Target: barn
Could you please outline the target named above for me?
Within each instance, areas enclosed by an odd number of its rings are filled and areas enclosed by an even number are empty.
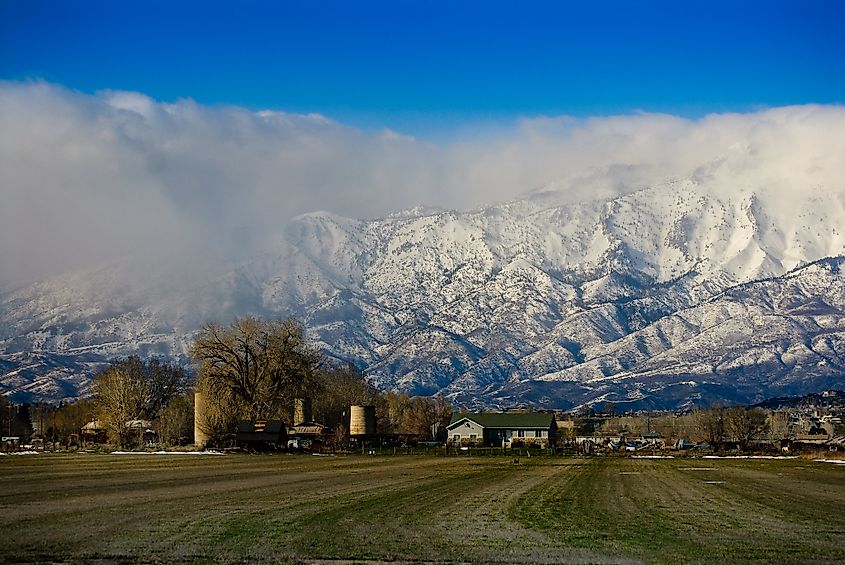
[[[287,428],[285,424],[282,420],[243,420],[239,422],[235,439],[237,446],[252,451],[258,451],[279,450],[284,449],[287,445]]]

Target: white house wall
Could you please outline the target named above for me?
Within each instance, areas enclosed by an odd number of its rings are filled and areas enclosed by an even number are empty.
[[[475,441],[479,442],[483,441],[483,436],[484,428],[473,421],[469,420],[464,420],[449,428],[449,438],[451,441],[459,443],[463,441]],[[475,440],[470,439],[475,435]],[[455,437],[459,435],[459,439]]]
[[[525,429],[520,430],[519,428],[509,429],[493,428],[488,430],[489,438],[485,438],[485,428],[470,419],[457,422],[448,427],[448,440],[454,444],[467,443],[479,443],[490,440],[494,445],[499,445],[496,436],[504,437],[506,446],[510,446],[511,442],[520,442],[537,443],[548,446],[549,436],[549,430]]]

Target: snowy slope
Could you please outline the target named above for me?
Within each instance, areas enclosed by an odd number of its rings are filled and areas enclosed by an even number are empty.
[[[0,296],[0,388],[17,399],[69,397],[85,393],[88,375],[105,359],[134,352],[167,355],[186,363],[190,340],[203,322],[251,313],[263,316],[295,315],[305,322],[313,338],[333,357],[358,363],[378,386],[422,394],[445,393],[459,402],[477,406],[528,403],[566,407],[600,401],[671,407],[721,400],[757,400],[786,392],[808,392],[844,382],[841,318],[845,303],[839,256],[845,254],[845,189],[795,186],[788,200],[766,183],[704,171],[613,199],[568,203],[565,195],[551,186],[516,201],[467,212],[416,209],[375,220],[355,220],[320,212],[298,217],[283,228],[276,246],[260,254],[207,269],[186,280],[134,275],[131,265],[114,265],[46,280]],[[65,388],[29,386],[40,378],[69,383]]]

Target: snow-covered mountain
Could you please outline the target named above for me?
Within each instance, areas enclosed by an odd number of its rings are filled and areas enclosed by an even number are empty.
[[[0,295],[0,388],[15,399],[55,399],[85,394],[91,372],[111,357],[132,353],[167,355],[185,362],[194,333],[204,321],[228,322],[234,315],[297,316],[332,357],[357,363],[378,386],[420,394],[444,393],[463,404],[493,406],[524,404],[565,407],[606,400],[632,407],[676,407],[720,401],[757,401],[776,395],[811,392],[845,383],[845,258],[845,187],[774,187],[758,180],[730,178],[703,168],[690,176],[609,199],[567,202],[566,191],[552,185],[513,202],[462,212],[418,208],[376,220],[355,220],[327,213],[307,214],[288,223],[277,244],[263,253],[176,278],[128,264],[70,273]]]

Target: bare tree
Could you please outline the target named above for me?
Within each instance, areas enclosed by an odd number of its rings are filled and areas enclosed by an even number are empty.
[[[351,405],[370,405],[375,403],[378,391],[366,381],[364,374],[351,365],[340,367],[325,367],[320,373],[321,382],[320,386],[321,394],[314,399],[314,414],[317,419],[330,428],[345,427],[348,423],[346,416]]]
[[[25,404],[12,404],[7,401],[5,397],[0,396],[0,435],[16,436],[27,439],[31,436],[33,429],[29,405]]]
[[[768,420],[766,411],[760,408],[733,407],[725,411],[725,428],[727,432],[739,445],[742,450],[746,450],[751,442],[765,434],[768,428]]]
[[[383,434],[398,434],[409,433],[405,428],[405,416],[408,409],[410,399],[408,395],[403,393],[389,391],[378,396],[376,404],[377,432]]]
[[[13,430],[16,420],[15,409],[13,404],[9,403],[6,397],[0,394],[0,435],[14,436],[15,434]]]
[[[311,393],[319,386],[318,372],[323,363],[323,354],[307,340],[302,325],[294,319],[263,320],[248,316],[235,319],[227,328],[212,323],[205,326],[194,343],[191,352],[192,356],[200,362],[199,385],[217,403],[232,402],[231,410],[253,419],[279,416],[290,410],[293,398]]]
[[[170,400],[164,408],[160,411],[156,427],[159,439],[164,444],[174,445],[182,438],[190,438],[193,432],[194,416],[194,399],[193,394],[186,394],[177,396]]]
[[[61,404],[49,413],[45,414],[45,428],[47,433],[45,440],[62,443],[68,446],[74,434],[79,434],[83,425],[90,421],[96,414],[98,407],[96,402],[91,399],[80,399],[68,404]]]
[[[694,418],[695,426],[700,438],[705,440],[715,449],[724,441],[726,432],[724,414],[724,409],[720,408],[713,408],[708,410],[700,410],[695,413]]]
[[[453,407],[450,401],[443,395],[436,395],[432,400],[434,405],[435,415],[435,422],[438,426],[434,439],[442,441],[445,441],[447,436],[447,427],[451,420],[453,412]]]
[[[127,446],[131,438],[126,423],[140,417],[146,392],[142,381],[135,379],[122,367],[112,366],[94,380],[94,393],[97,405],[97,415],[107,432],[111,441],[116,443],[121,447]]]
[[[144,399],[143,416],[149,419],[155,419],[164,407],[173,399],[184,393],[189,380],[186,371],[180,366],[153,358],[137,367],[143,374],[143,379],[147,384],[145,388],[146,394]],[[140,360],[136,357],[130,357],[129,361],[137,364]]]
[[[131,420],[142,419],[154,419],[169,400],[184,390],[187,382],[187,374],[181,367],[153,359],[146,362],[135,356],[131,356],[125,359],[116,361],[94,379],[95,414],[103,423],[111,440],[124,447],[131,442],[131,434],[125,423]]]
[[[451,419],[452,407],[448,400],[441,395],[433,397],[413,397],[409,399],[404,415],[403,427],[410,433],[422,437],[428,437],[439,433],[445,440],[445,427]],[[435,432],[435,424],[439,425]]]
[[[379,432],[389,434],[399,434],[423,439],[432,436],[434,424],[439,423],[442,430],[449,423],[452,413],[452,406],[444,396],[427,397],[421,396],[410,397],[405,393],[387,392],[378,396],[376,406]]]
[[[428,438],[431,434],[431,429],[437,418],[435,407],[433,400],[426,397],[411,397],[404,412],[402,426],[404,432],[413,435],[423,438]]]
[[[788,411],[784,410],[779,410],[769,414],[768,419],[769,424],[768,431],[774,438],[779,439],[788,437],[789,433],[789,427],[790,415]]]

